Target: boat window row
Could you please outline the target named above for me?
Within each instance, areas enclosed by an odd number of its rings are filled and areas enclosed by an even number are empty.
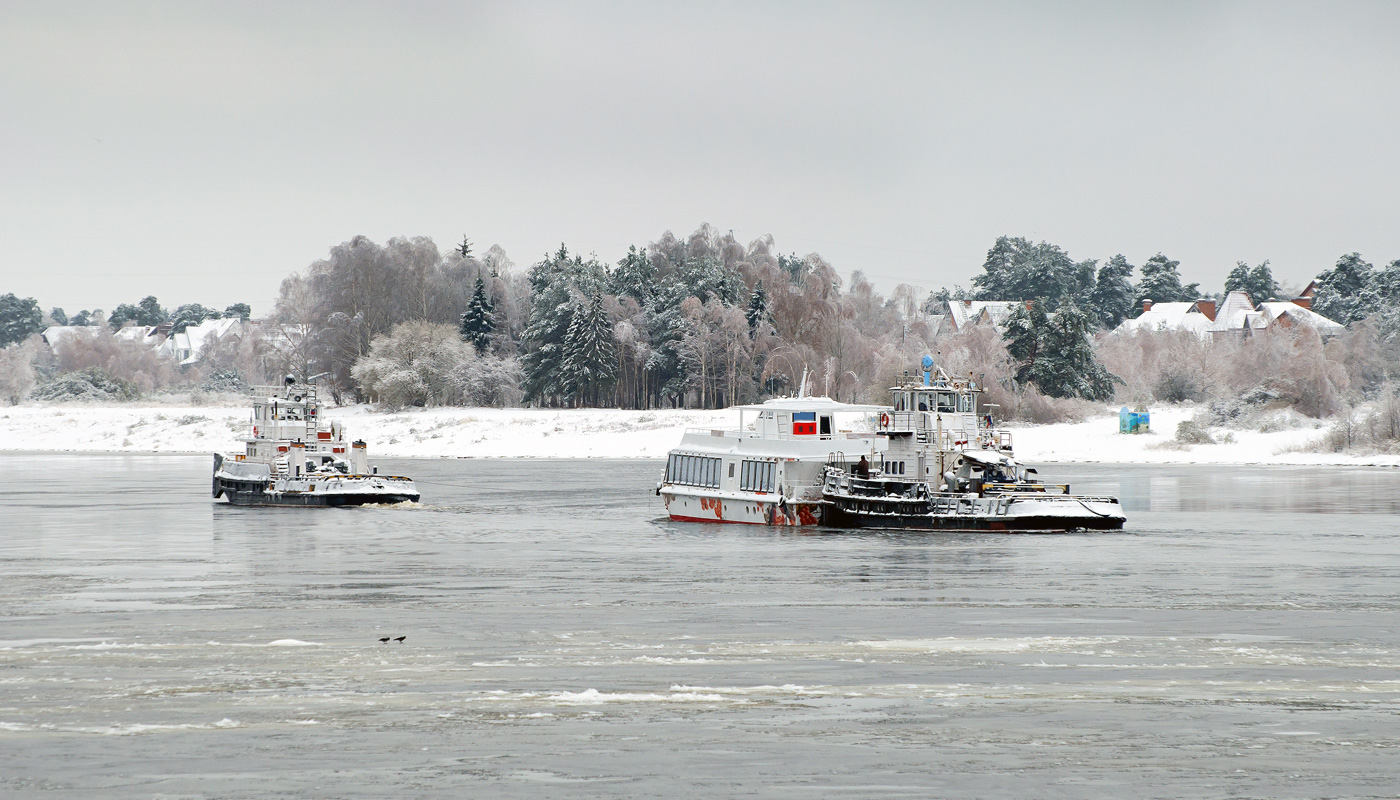
[[[718,488],[720,482],[721,466],[721,459],[709,457],[675,454],[671,454],[668,460],[666,478],[668,483]]]
[[[740,484],[740,489],[744,491],[767,492],[773,492],[775,485],[776,462],[743,460],[741,465]]]
[[[971,394],[948,392],[915,392],[907,394],[897,392],[894,397],[894,410],[899,411],[933,411],[945,413],[970,413],[973,409],[973,399]]]

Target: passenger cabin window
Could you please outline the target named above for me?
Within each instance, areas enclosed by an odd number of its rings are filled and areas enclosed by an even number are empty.
[[[670,483],[718,488],[721,471],[721,459],[717,458],[677,454],[670,454],[668,461],[665,480]]]
[[[744,460],[741,466],[740,489],[744,491],[765,492],[774,492],[776,463],[762,461]]]
[[[819,421],[820,425],[819,430],[821,436],[830,436],[832,432],[831,416],[820,416]]]

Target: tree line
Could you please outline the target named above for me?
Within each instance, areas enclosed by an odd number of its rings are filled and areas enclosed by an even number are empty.
[[[282,283],[273,311],[255,329],[255,342],[224,346],[202,372],[237,372],[246,383],[286,374],[324,383],[341,400],[368,400],[395,406],[470,404],[622,407],[721,407],[794,391],[805,373],[815,391],[846,400],[882,401],[887,387],[928,351],[957,372],[977,374],[1008,409],[1036,406],[1035,396],[1105,400],[1147,385],[1121,358],[1106,366],[1104,333],[1141,312],[1143,302],[1193,301],[1203,295],[1198,284],[1182,282],[1179,262],[1159,253],[1137,267],[1121,255],[1077,261],[1055,244],[1004,235],[994,242],[968,288],[939,289],[924,296],[908,283],[881,295],[858,269],[846,281],[819,254],[782,253],[770,236],[743,243],[707,224],[682,239],[668,232],[610,262],[560,246],[522,271],[497,246],[478,254],[469,238],[444,252],[427,237],[396,237],[381,244],[357,235]],[[1352,253],[1319,276],[1315,309],[1348,324],[1367,320],[1382,351],[1400,322],[1391,310],[1400,296],[1400,260],[1379,271]],[[84,324],[105,318],[105,327],[170,323],[172,332],[218,316],[251,316],[245,303],[221,311],[191,303],[167,312],[154,297],[68,318],[59,308],[43,315],[36,301],[0,295],[0,344],[19,343],[47,324]],[[932,317],[963,299],[1020,300],[1000,335],[977,330],[939,336]],[[1256,301],[1290,294],[1274,278],[1267,263],[1239,264],[1224,278],[1223,291],[1244,290]],[[140,386],[178,385],[182,376],[144,365]],[[119,377],[121,359],[71,356],[64,364],[84,363]],[[39,358],[41,379],[64,368]]]

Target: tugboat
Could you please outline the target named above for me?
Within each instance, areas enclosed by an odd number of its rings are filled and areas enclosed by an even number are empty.
[[[415,502],[421,497],[411,478],[382,475],[368,465],[366,444],[359,440],[347,445],[341,422],[324,420],[315,387],[298,382],[289,375],[282,386],[254,387],[251,435],[240,439],[247,445],[244,454],[214,454],[212,494],[215,500],[223,496],[233,505],[326,507]]]
[[[806,374],[797,396],[737,407],[740,415],[738,430],[694,429],[687,431],[678,447],[670,451],[663,479],[656,485],[656,494],[663,498],[670,519],[680,521],[740,523],[773,526],[814,526],[820,523],[822,475],[828,464],[854,468],[859,457],[874,457],[880,441],[874,435],[874,422],[885,407],[842,403],[825,397],[806,397]]]
[[[880,414],[878,434],[887,440],[879,467],[850,469],[837,463],[823,469],[822,524],[848,528],[913,529],[976,532],[1066,532],[1074,530],[1119,530],[1127,520],[1116,497],[1071,495],[1069,484],[1046,484],[1034,477],[1037,472],[1014,461],[1011,433],[993,428],[990,415],[977,416],[979,388],[972,379],[953,379],[927,355],[922,359],[923,382],[907,378],[891,389],[894,410]]]

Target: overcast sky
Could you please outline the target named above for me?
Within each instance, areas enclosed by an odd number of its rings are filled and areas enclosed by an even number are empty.
[[[559,244],[611,261],[669,229],[682,236],[706,221],[745,240],[772,233],[781,251],[820,252],[844,275],[861,268],[886,292],[900,281],[928,288],[968,282],[998,234],[1018,235],[1063,245],[1074,258],[1104,258],[1121,251],[1136,265],[1160,250],[1182,262],[1183,275],[1217,291],[1235,260],[1271,260],[1278,278],[1300,283],[1353,249],[1378,263],[1400,258],[1400,4],[1106,4],[522,3],[6,3],[0,4],[0,288],[74,311],[157,295],[165,305],[250,303],[264,314],[281,279],[352,236],[427,235],[445,249],[467,234],[480,249],[499,243],[522,269]]]

